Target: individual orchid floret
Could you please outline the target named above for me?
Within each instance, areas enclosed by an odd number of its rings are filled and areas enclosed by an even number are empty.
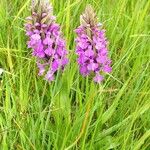
[[[82,16],[81,14],[80,20],[80,24],[81,24],[75,31],[77,35],[76,42],[76,53],[78,57],[78,62],[80,69],[80,73],[84,76],[93,75],[94,73],[94,77],[93,80],[98,83],[99,83],[104,79],[102,74],[105,73],[110,73],[112,70],[110,64],[111,66],[111,61],[108,57],[108,50],[107,48],[108,42],[105,36],[105,30],[101,29],[101,24],[96,20],[98,20],[95,13],[94,12],[93,8],[89,5],[88,5],[85,10],[85,11]]]
[[[60,26],[59,25],[55,23],[56,18],[53,14],[53,9],[51,5],[48,1],[49,0],[32,0],[31,11],[31,16],[27,18],[27,22],[25,25],[26,30],[26,34],[29,38],[28,44],[28,48],[30,48],[34,51],[32,51],[33,56],[35,56],[37,61],[37,65],[39,69],[39,75],[41,76],[45,76],[46,80],[50,81],[54,80],[54,76],[56,72],[60,69],[64,70],[64,68],[68,62],[67,55],[68,53],[66,49],[66,45],[65,41],[62,37],[62,34],[60,30]]]

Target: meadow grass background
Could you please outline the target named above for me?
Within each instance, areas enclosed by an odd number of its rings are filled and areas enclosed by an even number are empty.
[[[25,18],[30,14],[30,0],[0,0],[0,68],[6,70],[0,80],[0,150],[66,150],[70,149],[87,150],[150,150],[150,0],[52,0],[55,15],[57,15],[57,22],[61,24],[64,36],[67,41],[70,63],[67,67],[64,73],[58,73],[55,81],[50,84],[45,81],[40,77],[36,76],[38,71],[36,65],[35,60],[31,55],[31,50],[26,47],[27,36],[25,36],[24,25]],[[90,78],[83,78],[79,73],[78,67],[76,63],[75,46],[74,40],[76,35],[73,31],[79,24],[79,17],[85,7],[88,3],[92,4],[96,12],[106,31],[107,36],[110,42],[109,47],[110,56],[113,61],[113,72],[105,76],[105,81],[99,85],[94,84]]]

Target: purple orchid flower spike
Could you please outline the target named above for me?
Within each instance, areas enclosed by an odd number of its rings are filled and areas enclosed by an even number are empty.
[[[81,14],[80,20],[80,24],[81,24],[75,31],[77,35],[76,42],[76,53],[78,57],[78,62],[80,69],[80,73],[84,76],[86,76],[90,75],[94,73],[94,77],[93,79],[95,82],[100,83],[104,78],[103,79],[102,73],[110,73],[112,70],[110,64],[111,66],[111,61],[108,57],[108,50],[107,48],[108,42],[105,36],[105,30],[100,29],[101,25],[97,20],[98,20],[95,13],[93,9],[90,5],[88,5],[85,10],[85,11],[82,16]]]
[[[67,55],[68,53],[66,49],[66,45],[65,41],[62,37],[62,34],[60,30],[60,26],[59,25],[55,23],[56,18],[53,14],[53,10],[52,5],[47,1],[49,0],[32,0],[31,11],[31,16],[27,17],[27,22],[25,25],[26,30],[26,34],[29,38],[28,44],[28,48],[32,48],[33,52],[32,51],[33,56],[35,56],[37,61],[37,65],[39,69],[39,75],[41,76],[45,76],[46,80],[50,81],[54,80],[54,74],[60,69],[62,69],[62,71],[68,62]]]

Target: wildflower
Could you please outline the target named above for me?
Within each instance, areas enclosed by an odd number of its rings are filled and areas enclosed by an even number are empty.
[[[4,70],[5,69],[0,68],[0,76],[3,74]]]
[[[80,68],[80,72],[83,76],[87,76],[93,74],[94,72],[94,76],[93,80],[98,83],[100,83],[103,79],[102,73],[110,73],[112,70],[110,64],[111,66],[111,61],[108,57],[108,52],[107,48],[108,42],[105,36],[105,30],[101,29],[101,25],[102,24],[98,23],[97,18],[92,7],[89,4],[86,9],[84,14],[80,16],[80,24],[81,24],[75,31],[77,35],[76,42],[76,53],[78,57],[78,63]]]
[[[62,69],[62,71],[68,62],[68,60],[66,57],[68,53],[66,49],[66,45],[65,41],[62,37],[62,34],[60,30],[60,26],[59,25],[55,23],[56,18],[53,14],[53,9],[50,3],[46,0],[32,0],[32,4],[31,9],[32,7],[32,12],[31,16],[27,17],[27,22],[25,25],[26,30],[26,34],[29,38],[28,44],[28,48],[32,48],[33,52],[32,51],[33,56],[35,56],[37,61],[37,65],[39,69],[39,76],[45,76],[46,80],[50,81],[54,80],[54,74],[60,69]]]

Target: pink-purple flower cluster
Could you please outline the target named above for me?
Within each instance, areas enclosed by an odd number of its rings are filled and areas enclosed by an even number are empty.
[[[68,62],[67,55],[66,45],[65,41],[62,37],[62,34],[60,30],[60,26],[59,25],[55,23],[55,16],[53,16],[53,10],[50,4],[45,1],[46,2],[42,1],[44,2],[37,3],[32,6],[32,16],[31,16],[27,18],[27,22],[25,26],[26,28],[26,34],[29,38],[28,44],[28,48],[32,48],[33,52],[33,56],[35,56],[37,61],[37,65],[39,69],[39,75],[41,76],[45,76],[46,80],[50,81],[54,80],[54,75],[59,69],[63,70],[65,66]]]
[[[26,34],[29,38],[28,44],[28,48],[32,48],[33,52],[32,53],[36,58],[40,76],[44,76],[46,80],[50,81],[54,80],[54,75],[59,69],[63,70],[67,63],[68,63],[66,45],[65,41],[62,37],[59,25],[55,23],[56,18],[53,14],[53,9],[47,0],[32,0],[32,15],[27,18],[27,22],[25,26],[26,28]],[[99,84],[103,79],[103,73],[109,73],[112,71],[111,66],[111,61],[108,57],[108,50],[107,48],[108,42],[105,36],[105,30],[101,29],[99,24],[98,24],[96,15],[92,7],[89,4],[85,10],[85,13],[81,15],[81,25],[74,31],[77,33],[76,44],[76,53],[78,56],[78,62],[80,69],[81,74],[84,76],[90,75],[94,77],[93,80]]]
[[[84,23],[81,23],[81,25],[74,31],[77,33],[76,44],[77,42],[76,49],[76,53],[78,56],[78,62],[80,69],[80,73],[84,76],[86,76],[94,74],[94,78],[93,80],[98,83],[100,83],[103,79],[102,73],[110,73],[112,70],[110,64],[111,66],[111,61],[108,57],[108,52],[107,48],[108,42],[105,36],[105,30],[100,29],[100,25],[98,24],[92,24],[91,19],[92,15],[88,16],[86,16],[90,14],[86,14],[81,17],[83,22],[83,19],[85,19]]]

